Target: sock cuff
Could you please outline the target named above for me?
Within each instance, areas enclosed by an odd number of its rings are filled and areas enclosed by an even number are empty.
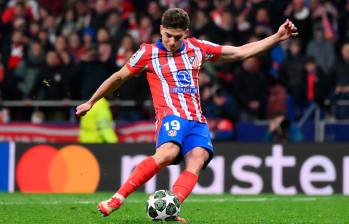
[[[150,156],[146,158],[144,162],[144,165],[150,166],[152,168],[156,170],[160,170],[160,168],[153,157],[151,156]]]
[[[196,174],[186,170],[184,170],[181,175],[186,176],[184,177],[196,180],[198,179],[198,175],[196,175]]]

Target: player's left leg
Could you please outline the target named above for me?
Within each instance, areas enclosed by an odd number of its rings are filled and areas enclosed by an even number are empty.
[[[213,154],[213,146],[210,138],[210,134],[209,130],[208,125],[200,122],[195,122],[192,128],[183,141],[183,144],[181,150],[181,155],[185,157],[185,170],[181,174],[175,183],[172,190],[176,195],[182,203],[189,195],[198,181],[198,176],[201,170],[206,167],[209,162],[212,158]]]
[[[185,170],[181,174],[173,185],[172,190],[182,204],[192,191],[198,181],[198,177],[200,172],[205,166],[211,157],[209,152],[204,148],[200,147],[196,147],[189,151],[185,156]],[[175,221],[185,223],[188,221],[183,218],[178,216]]]
[[[192,191],[196,184],[197,183],[199,174],[206,162],[210,157],[209,153],[208,152],[205,148],[200,147],[196,147],[187,153],[185,157],[185,169],[178,178],[174,184],[172,190],[181,202],[182,203],[189,195]]]

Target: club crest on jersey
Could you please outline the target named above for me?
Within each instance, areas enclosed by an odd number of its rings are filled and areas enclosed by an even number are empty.
[[[189,59],[190,63],[193,64],[195,57],[196,56],[190,56]]]
[[[186,70],[180,70],[182,71],[178,71],[177,76],[178,82],[181,87],[189,87],[191,84],[191,78],[190,73]]]
[[[200,66],[200,62],[199,58],[195,55],[196,56],[191,56],[189,57],[189,61],[194,69],[198,69]]]
[[[168,136],[175,137],[177,135],[177,131],[175,130],[170,130],[166,133],[168,133]]]

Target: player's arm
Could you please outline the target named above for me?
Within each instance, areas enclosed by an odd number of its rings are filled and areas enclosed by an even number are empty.
[[[110,94],[116,90],[127,80],[131,77],[133,73],[128,69],[126,65],[125,65],[118,71],[114,73],[107,79],[102,83],[90,99],[86,102],[80,105],[76,108],[76,115],[79,116],[86,114],[97,101],[105,96]]]
[[[249,43],[238,47],[230,46],[223,46],[222,49],[220,60],[227,61],[231,61],[242,60],[251,57],[260,53],[270,48],[281,41],[285,40],[293,36],[298,35],[296,26],[288,19],[279,27],[278,31],[274,34],[259,41]]]

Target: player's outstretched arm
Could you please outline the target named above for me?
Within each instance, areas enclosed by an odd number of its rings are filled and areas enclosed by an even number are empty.
[[[242,60],[256,55],[270,48],[276,44],[293,36],[298,35],[297,29],[291,21],[287,19],[279,28],[277,32],[274,34],[259,41],[249,43],[238,47],[230,46],[223,46],[222,50],[222,54],[220,59],[226,61],[231,61]]]
[[[116,90],[127,80],[131,77],[132,73],[126,66],[123,66],[120,70],[114,73],[107,79],[102,83],[90,99],[86,102],[76,107],[76,115],[78,116],[82,116],[86,114],[98,100],[109,94],[110,94]]]

